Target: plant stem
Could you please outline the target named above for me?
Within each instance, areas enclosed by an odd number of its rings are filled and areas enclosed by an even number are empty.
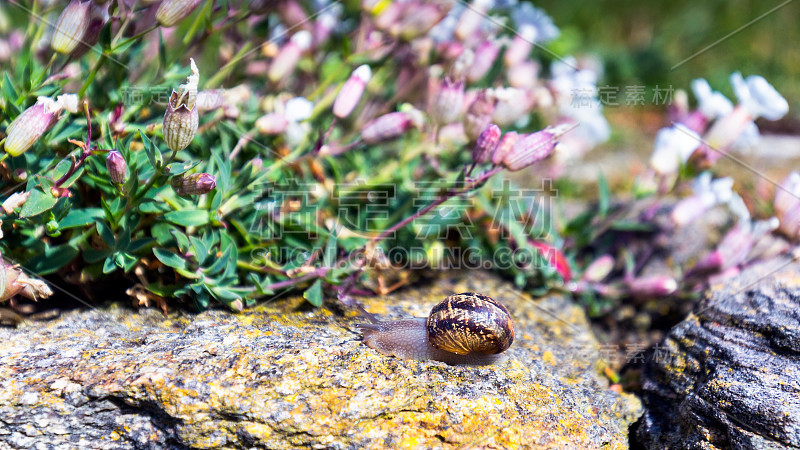
[[[118,44],[114,45],[112,42],[112,51],[117,49],[127,44],[132,41],[140,38],[152,31],[158,28],[158,25],[156,25],[143,31],[131,37],[126,39]],[[117,36],[116,39],[121,36]]]
[[[477,178],[462,188],[453,188],[439,198],[420,210],[389,228],[385,230],[374,239],[373,242],[379,242],[410,223],[443,203],[451,198],[469,193],[486,180],[503,169],[502,167],[497,167],[487,172],[483,173]]]
[[[351,260],[353,256],[364,252],[368,245],[377,243],[385,239],[395,232],[443,203],[451,198],[469,193],[478,187],[492,176],[503,170],[503,167],[496,167],[482,174],[478,178],[471,180],[462,188],[454,187],[450,189],[443,195],[425,207],[387,229],[359,249],[336,261],[332,267],[319,267],[313,272],[309,273],[297,278],[285,280],[271,284],[265,287],[264,290],[271,291],[291,287],[304,282],[324,277],[335,267],[340,267],[342,264]]]
[[[263,288],[266,290],[272,291],[289,287],[308,281],[323,277],[333,269],[330,267],[321,267],[317,268],[315,272],[309,273],[300,277],[279,282],[274,283]]]
[[[90,84],[94,79],[100,69],[107,59],[109,55],[104,51],[101,56],[95,64],[89,76],[84,83],[79,91],[78,95],[79,99],[83,97]]]

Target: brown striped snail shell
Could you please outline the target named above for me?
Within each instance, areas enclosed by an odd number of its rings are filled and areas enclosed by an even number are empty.
[[[468,292],[449,296],[435,306],[427,318],[417,318],[395,321],[376,321],[370,324],[359,324],[358,327],[364,330],[364,344],[384,354],[410,359],[443,361],[449,364],[485,365],[500,362],[503,358],[499,354],[509,348],[514,339],[514,329],[510,314],[504,306],[492,298],[482,294]]]

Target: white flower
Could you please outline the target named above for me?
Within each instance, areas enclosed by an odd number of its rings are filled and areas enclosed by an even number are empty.
[[[732,144],[732,148],[737,150],[750,149],[756,146],[760,138],[760,133],[756,124],[752,120],[744,126],[744,129]]]
[[[530,110],[531,100],[526,90],[509,87],[499,88],[489,90],[487,94],[497,100],[495,109],[491,120],[502,127],[507,126],[512,124],[524,116]]]
[[[290,41],[296,44],[300,49],[304,51],[308,49],[311,45],[313,38],[310,32],[306,30],[301,30],[294,34],[290,39]]]
[[[578,122],[578,127],[575,131],[589,141],[596,145],[606,141],[610,138],[611,132],[610,126],[602,113],[602,108],[598,101],[594,107],[584,108],[572,108],[569,112],[568,116]]]
[[[677,172],[681,163],[685,163],[698,146],[701,144],[701,139],[698,134],[682,124],[677,124],[672,127],[664,128],[658,132],[655,141],[653,154],[651,155],[650,164],[653,169],[658,173],[664,175]]]
[[[748,225],[750,216],[741,198],[732,189],[734,182],[732,178],[720,178],[713,180],[710,172],[703,172],[692,182],[693,195],[678,202],[671,213],[672,220],[679,228],[695,221],[710,209],[718,205],[728,204],[730,210],[740,218],[740,224]]]
[[[459,15],[458,22],[454,30],[456,36],[462,40],[468,40],[474,32],[480,28],[481,24],[485,19],[486,14],[494,5],[494,0],[473,0],[470,6],[465,8],[463,12]]]
[[[733,109],[733,105],[731,101],[727,99],[724,95],[717,91],[713,91],[708,82],[704,79],[700,78],[692,81],[691,86],[693,92],[698,102],[698,108],[703,115],[709,119],[716,119],[727,115],[731,113]]]
[[[746,205],[741,197],[736,193],[732,192],[730,199],[726,202],[730,211],[737,216],[739,220],[739,224],[743,226],[749,226],[751,218],[750,213]]]
[[[596,84],[600,74],[594,70],[588,69],[575,69],[579,66],[577,61],[573,56],[569,56],[553,62],[551,66],[551,87],[563,98],[571,98],[575,95],[593,97],[597,96],[597,89]]]
[[[772,232],[779,228],[780,222],[777,217],[771,217],[771,218],[754,222],[752,224],[752,234],[754,239],[758,239],[767,234]]]
[[[712,174],[707,171],[701,174],[692,184],[694,195],[702,199],[704,205],[707,209],[719,204],[729,203],[734,196],[732,189],[734,183],[733,179],[729,177],[719,178],[712,180]]]
[[[730,79],[734,92],[742,106],[747,109],[753,119],[759,117],[763,117],[769,120],[777,120],[784,116],[788,111],[788,103],[784,97],[770,84],[762,76],[752,75],[745,80],[738,71],[731,75]]]
[[[284,137],[288,146],[291,148],[299,146],[306,138],[311,130],[310,124],[306,123],[292,122],[289,121],[284,131]]]
[[[285,105],[285,110],[284,115],[288,122],[299,122],[305,120],[311,116],[313,109],[313,103],[310,101],[302,97],[296,97],[287,101]]]

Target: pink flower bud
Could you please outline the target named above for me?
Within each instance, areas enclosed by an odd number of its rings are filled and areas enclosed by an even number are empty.
[[[536,28],[528,24],[524,24],[518,31],[504,55],[504,61],[507,67],[512,67],[527,59],[533,47],[533,43],[537,36]]]
[[[686,279],[707,277],[712,274],[721,272],[725,264],[723,255],[718,251],[713,251],[694,265],[690,270],[686,272],[685,277]]]
[[[685,226],[693,222],[703,215],[709,208],[708,203],[703,197],[695,195],[680,200],[675,206],[670,214],[672,220],[675,225],[679,227]]]
[[[398,27],[400,37],[408,42],[426,33],[445,17],[451,5],[447,3],[440,3],[419,1],[407,3],[401,20]]]
[[[244,307],[243,303],[241,299],[237,299],[227,305],[234,311],[238,312],[242,312],[244,308]]]
[[[649,298],[669,296],[677,291],[678,287],[677,281],[672,277],[661,275],[639,278],[630,281],[626,284],[631,295],[637,298]]]
[[[124,182],[126,174],[127,165],[123,157],[119,151],[113,150],[108,153],[106,161],[106,164],[109,176],[114,184],[120,184]]]
[[[501,131],[497,125],[491,124],[484,130],[478,138],[472,152],[473,164],[481,164],[487,161],[495,150],[500,139]]]
[[[267,76],[270,81],[275,83],[283,79],[288,75],[293,72],[302,55],[302,53],[310,47],[312,37],[309,31],[303,30],[294,34],[290,40],[282,47],[270,66]]]
[[[314,22],[313,31],[315,46],[320,47],[325,44],[329,40],[332,33],[338,24],[340,19],[337,11],[331,10],[321,14],[320,14]]]
[[[448,77],[441,85],[438,92],[433,101],[430,113],[435,122],[440,125],[445,125],[455,121],[459,117],[464,100],[464,83],[460,81],[458,82],[452,82]]]
[[[109,15],[108,10],[110,2],[99,6],[95,1],[92,6],[89,22],[86,28],[82,39],[76,48],[72,51],[72,59],[74,60],[86,54],[99,40],[101,30],[109,20]]]
[[[499,53],[500,48],[494,43],[487,40],[480,44],[475,50],[475,55],[473,64],[467,69],[467,81],[474,83],[482,79],[489,71],[493,65]]]
[[[581,279],[588,282],[600,282],[608,276],[614,268],[615,262],[613,257],[608,254],[604,254],[592,262],[586,269]]]
[[[197,88],[199,80],[199,72],[193,59],[190,59],[191,75],[187,78],[187,83],[179,86],[178,91],[172,91],[163,122],[163,138],[168,147],[174,151],[181,151],[190,144],[197,131],[199,119],[196,102],[197,96]]]
[[[406,112],[394,112],[386,114],[375,119],[366,124],[363,129],[361,135],[362,140],[368,144],[373,144],[399,137],[413,126],[412,120]]]
[[[199,174],[185,175],[172,178],[171,184],[175,192],[180,196],[199,195],[208,193],[216,188],[216,181],[215,177],[207,173],[197,173]]]
[[[156,13],[156,19],[163,27],[171,27],[190,15],[202,0],[164,0],[159,7]]]
[[[779,221],[779,228],[789,239],[797,241],[800,237],[800,174],[796,172],[791,172],[780,184],[776,189],[773,203],[776,215]]]
[[[739,275],[742,271],[737,267],[730,267],[717,274],[710,276],[708,279],[709,284],[715,284],[725,282]]]
[[[485,91],[480,91],[475,99],[468,108],[464,118],[464,130],[470,141],[475,141],[486,128],[491,124],[491,120],[494,109],[494,100],[489,98]]]
[[[57,122],[64,107],[64,102],[60,99],[54,101],[50,97],[38,97],[36,104],[27,109],[10,124],[6,131],[7,135],[4,147],[6,152],[13,156],[19,156],[32,146],[37,140]]]
[[[502,164],[504,158],[512,149],[517,142],[519,137],[517,132],[512,131],[505,134],[500,140],[492,156],[492,162],[494,165],[498,165]]]
[[[309,20],[308,16],[302,6],[298,2],[291,0],[288,1],[272,2],[277,4],[277,11],[284,25],[289,29],[293,29],[299,27],[304,27],[308,26]]]
[[[509,171],[517,171],[530,166],[535,163],[549,156],[553,151],[557,143],[556,137],[548,128],[535,133],[530,134],[518,141],[504,157],[502,163]]]
[[[370,67],[366,65],[362,65],[355,70],[339,92],[333,106],[333,112],[335,116],[343,119],[350,115],[360,100],[365,88],[371,77],[371,71]]]
[[[279,113],[269,113],[256,120],[255,125],[256,128],[260,133],[268,135],[277,135],[283,133],[286,129],[288,125],[288,121],[284,115]]]
[[[458,22],[454,31],[455,36],[464,41],[468,40],[472,35],[478,32],[481,23],[485,20],[486,14],[490,7],[494,4],[494,0],[474,0],[471,5],[464,10],[459,18]]]
[[[28,173],[25,169],[21,168],[18,168],[13,171],[12,175],[12,179],[17,183],[26,181],[28,177]]]
[[[532,89],[537,85],[539,76],[539,65],[536,63],[528,61],[523,61],[507,70],[507,76],[510,85],[516,88]]]
[[[722,256],[723,262],[723,269],[739,266],[747,261],[747,257],[754,243],[752,232],[749,225],[745,226],[737,225],[730,229],[725,235],[719,244],[717,250]]]
[[[703,133],[708,123],[708,119],[703,113],[698,110],[693,112],[689,114],[684,117],[681,123],[687,127],[690,130],[698,134]]]
[[[719,119],[713,124],[704,137],[707,144],[711,149],[708,151],[718,154],[727,150],[744,131],[747,125],[753,118],[747,109],[740,105],[735,107],[731,113]]]
[[[571,281],[571,269],[566,258],[562,252],[551,245],[540,241],[529,241],[529,243],[535,247],[543,257],[547,260],[551,267],[555,269],[561,276],[565,282]]]

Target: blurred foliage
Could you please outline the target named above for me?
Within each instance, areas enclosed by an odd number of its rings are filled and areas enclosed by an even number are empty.
[[[563,29],[558,42],[546,46],[560,53],[596,53],[605,65],[605,77],[598,85],[622,86],[636,84],[651,86],[668,85],[686,89],[692,79],[702,76],[716,89],[732,98],[729,80],[730,72],[741,71],[743,75],[760,74],[770,81],[791,103],[790,114],[797,116],[800,109],[800,45],[800,30],[797,25],[800,20],[800,4],[791,1],[731,0],[710,0],[701,2],[682,0],[656,0],[644,2],[629,0],[589,0],[568,1],[542,0],[534,3],[547,11]],[[674,66],[715,43],[712,47],[680,65]],[[778,8],[751,24],[746,24],[774,9]]]

